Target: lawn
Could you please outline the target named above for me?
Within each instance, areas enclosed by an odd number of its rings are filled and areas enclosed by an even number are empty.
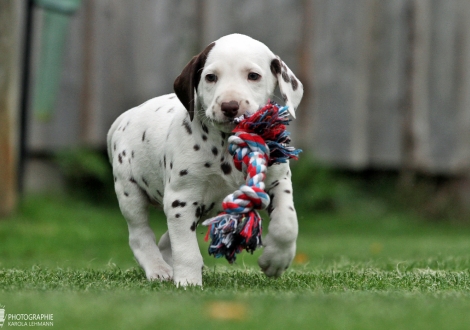
[[[343,199],[335,200],[339,207],[318,208],[317,212],[299,207],[300,230],[297,255],[291,268],[280,279],[268,279],[257,269],[256,260],[260,252],[240,255],[235,266],[231,266],[223,259],[214,259],[206,254],[207,244],[203,240],[206,228],[198,227],[197,232],[206,266],[203,277],[204,288],[177,288],[171,283],[147,282],[141,270],[137,267],[127,244],[127,227],[115,204],[105,206],[64,196],[30,196],[23,201],[17,214],[0,222],[0,305],[4,305],[7,314],[53,314],[53,328],[60,329],[285,329],[465,329],[470,327],[470,228],[464,225],[425,221],[410,211],[400,211],[378,197],[359,196],[352,190],[352,196],[342,193]],[[152,211],[152,222],[156,233],[165,231],[165,220],[158,211]],[[298,205],[313,192],[303,191],[297,201]],[[4,329],[14,328],[6,320]],[[345,204],[343,200],[353,201]]]

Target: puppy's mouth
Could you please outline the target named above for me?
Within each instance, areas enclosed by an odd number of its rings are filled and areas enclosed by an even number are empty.
[[[221,131],[227,133],[231,133],[236,126],[238,124],[231,120],[229,121],[225,121],[221,122],[219,121],[215,121],[213,122],[216,127]]]
[[[220,118],[214,117],[216,118],[211,118],[211,116],[207,116],[206,118],[215,126],[221,131],[228,133],[232,132],[232,131],[241,121],[254,114],[256,111],[247,110],[242,114],[238,116],[232,118],[226,117]],[[206,110],[202,107],[200,114],[205,117]]]
[[[239,124],[239,123],[247,118],[248,118],[254,114],[254,113],[248,111],[243,114],[239,116],[229,120],[229,121],[235,125]]]
[[[200,113],[201,119],[201,121],[208,123],[215,127],[219,130],[225,133],[231,133],[237,124],[238,123],[235,123],[233,119],[227,118],[223,118],[223,120],[218,119],[205,116],[205,112],[203,108]]]
[[[233,118],[223,118],[225,119],[221,121],[219,120],[214,120],[213,123],[222,131],[228,133],[232,132],[239,123],[245,119],[251,116],[255,112],[248,111],[243,114],[239,116],[237,116]]]

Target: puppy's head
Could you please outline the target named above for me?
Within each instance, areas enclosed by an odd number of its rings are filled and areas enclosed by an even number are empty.
[[[295,117],[295,110],[300,102],[303,94],[303,87],[301,83],[279,57],[275,55],[262,43],[244,35],[233,34],[221,38],[208,46],[198,55],[189,62],[175,81],[174,89],[177,96],[188,111],[192,121],[195,110],[200,115],[205,117],[223,131],[230,131],[233,127],[233,119],[246,113],[254,113],[272,97],[277,84],[292,116]]]

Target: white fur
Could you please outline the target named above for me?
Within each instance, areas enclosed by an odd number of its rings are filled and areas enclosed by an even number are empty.
[[[217,40],[205,59],[195,97],[194,120],[188,114],[189,106],[180,102],[181,92],[157,97],[125,112],[114,122],[108,134],[108,151],[115,179],[115,188],[121,210],[128,223],[130,247],[149,280],[172,280],[178,285],[202,285],[202,273],[203,261],[196,239],[195,226],[200,222],[220,212],[222,199],[244,183],[243,175],[236,170],[227,149],[227,139],[233,125],[221,110],[221,103],[235,101],[239,104],[238,115],[255,112],[272,97],[277,83],[286,98],[292,115],[302,96],[302,86],[285,64],[262,43],[243,35],[233,34]],[[267,276],[280,276],[289,265],[295,254],[298,225],[292,195],[291,173],[288,164],[270,166],[266,181],[266,190],[271,196],[269,233],[264,240],[264,251],[258,263]],[[147,208],[150,203],[162,205],[167,218],[168,231],[163,234],[158,244],[148,222]],[[276,59],[281,63],[284,76],[297,81],[296,88],[278,74],[273,74],[270,63]],[[262,77],[257,81],[246,79],[250,71],[258,74]],[[206,82],[206,74],[217,74],[217,82]]]

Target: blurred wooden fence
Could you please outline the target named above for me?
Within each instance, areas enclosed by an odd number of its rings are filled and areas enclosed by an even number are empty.
[[[14,210],[17,199],[16,179],[17,149],[17,142],[18,130],[15,128],[18,127],[17,113],[19,96],[19,78],[20,74],[19,66],[20,50],[19,39],[20,41],[19,25],[15,24],[15,16],[19,15],[20,11],[13,0],[4,0],[0,2],[0,219],[4,216],[8,215]]]
[[[81,9],[72,19],[65,57],[60,91],[52,119],[48,122],[41,122],[32,116],[30,146],[34,150],[47,150],[84,143],[100,147],[105,146],[105,135],[113,120],[125,110],[155,96],[172,91],[173,80],[192,56],[200,51],[205,45],[223,35],[235,32],[247,34],[265,43],[286,62],[305,84],[306,94],[293,127],[295,143],[327,163],[350,168],[406,168],[435,173],[467,173],[470,168],[470,1],[466,0],[214,0],[97,0],[84,0]],[[41,15],[39,9],[36,15],[39,23]],[[35,39],[39,45],[39,34]]]

